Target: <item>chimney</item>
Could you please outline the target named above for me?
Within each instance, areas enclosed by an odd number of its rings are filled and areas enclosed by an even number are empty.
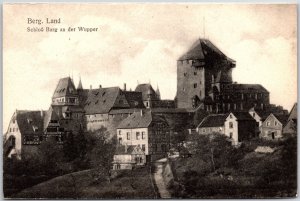
[[[126,91],[126,83],[124,83],[124,91]]]
[[[43,119],[44,114],[43,111],[44,110],[40,110],[40,114]]]
[[[99,85],[100,90],[102,87],[102,85]]]
[[[90,85],[90,90],[92,90],[92,85]]]
[[[142,117],[144,114],[144,113],[142,109],[141,109],[140,113]]]

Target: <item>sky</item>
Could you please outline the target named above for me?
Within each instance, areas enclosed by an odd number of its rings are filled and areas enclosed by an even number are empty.
[[[134,89],[138,83],[151,83],[154,88],[158,86],[163,99],[173,99],[176,94],[176,60],[186,52],[198,38],[207,38],[225,54],[236,61],[236,67],[233,71],[233,80],[239,83],[250,83],[262,84],[270,93],[270,103],[281,105],[289,111],[297,100],[297,25],[296,5],[281,4],[277,5],[267,4],[234,4],[158,3],[154,4],[146,3],[127,4],[123,3],[108,3],[78,4],[7,4],[3,6],[3,131],[6,132],[11,117],[15,110],[47,110],[51,103],[51,98],[59,79],[63,77],[72,76],[76,86],[80,75],[84,88],[92,88],[118,86],[123,88],[123,84],[127,83],[127,89]],[[77,27],[98,28],[97,32],[36,32],[28,32],[27,27],[48,27],[60,28]],[[43,25],[28,24],[28,18],[43,20]],[[62,20],[60,24],[46,24],[46,18]]]

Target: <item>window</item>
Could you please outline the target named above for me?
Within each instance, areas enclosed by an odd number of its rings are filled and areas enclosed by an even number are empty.
[[[233,123],[231,122],[229,122],[229,128],[233,128]]]
[[[118,138],[120,139],[118,140],[120,145],[122,142],[122,138]]]
[[[130,140],[130,134],[131,133],[127,132],[127,140]]]
[[[161,150],[162,152],[166,152],[167,151],[166,146],[167,145],[163,144],[161,146]]]
[[[145,132],[142,132],[142,139],[145,139],[146,135],[145,137]]]
[[[202,132],[205,133],[206,131],[205,127],[204,129],[203,127]]]
[[[195,88],[197,88],[197,83],[194,83],[193,86]]]
[[[255,113],[254,112],[252,116],[255,117]]]
[[[140,138],[140,133],[138,132],[136,132],[136,140],[139,140]]]
[[[194,75],[197,75],[197,72],[194,72]]]
[[[119,130],[119,135],[121,135],[121,130]]]
[[[242,101],[244,98],[244,94],[242,92],[241,97]]]
[[[232,139],[233,133],[231,131],[230,134],[229,138]]]
[[[274,122],[275,126],[277,126],[277,121]]]
[[[184,74],[184,77],[188,76],[187,75],[186,71]]]
[[[266,122],[266,125],[269,126],[270,126],[270,121]]]
[[[232,119],[232,115],[230,113],[229,117]]]
[[[145,144],[142,144],[142,149],[145,153]]]

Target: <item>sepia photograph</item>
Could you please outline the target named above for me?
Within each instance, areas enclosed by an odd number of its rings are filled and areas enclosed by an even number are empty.
[[[293,198],[297,196],[297,4],[203,3],[119,3],[3,3],[3,193],[4,199],[222,199]]]

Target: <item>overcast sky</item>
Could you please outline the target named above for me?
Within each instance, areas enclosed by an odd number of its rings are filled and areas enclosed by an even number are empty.
[[[296,5],[250,5],[240,4],[234,5],[204,4],[124,4],[76,4],[46,5],[4,5],[4,38],[3,43],[4,91],[4,105],[3,130],[7,131],[7,126],[14,111],[24,109],[33,110],[49,108],[52,95],[59,79],[73,74],[76,86],[80,74],[84,88],[103,86],[107,87],[118,86],[123,87],[123,83],[127,83],[127,88],[134,90],[138,82],[143,83],[151,82],[154,88],[159,87],[162,98],[173,99],[176,93],[176,60],[189,49],[192,44],[200,37],[208,38],[222,51],[229,57],[236,60],[237,64],[233,72],[233,80],[242,83],[260,83],[270,92],[270,99],[271,103],[283,105],[288,111],[297,100],[297,56]],[[59,32],[55,33],[37,32],[27,32],[27,27],[47,27],[45,20],[47,18],[61,18],[61,23],[56,27],[97,27],[99,31],[91,33],[81,32]],[[40,19],[44,21],[44,25],[33,25],[27,23],[27,18]]]

